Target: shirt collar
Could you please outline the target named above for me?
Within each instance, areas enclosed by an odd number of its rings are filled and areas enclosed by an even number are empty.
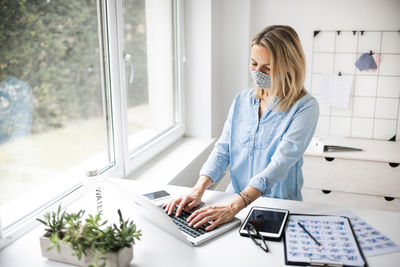
[[[259,98],[255,96],[255,89],[253,89],[253,93],[251,99],[252,103],[254,106],[259,105],[260,100]],[[278,97],[275,97],[274,99],[268,106],[269,109],[273,109],[271,108],[277,103],[278,99]]]

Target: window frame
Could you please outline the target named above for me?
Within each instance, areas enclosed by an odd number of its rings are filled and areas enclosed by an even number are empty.
[[[174,86],[176,91],[175,100],[175,116],[178,123],[132,154],[129,155],[127,125],[126,89],[125,71],[123,29],[123,0],[102,1],[97,0],[98,19],[101,23],[99,30],[100,47],[103,53],[103,84],[108,85],[104,89],[104,97],[103,101],[104,111],[106,117],[108,137],[108,146],[110,158],[110,163],[101,167],[88,176],[96,176],[91,178],[82,178],[71,187],[30,212],[17,221],[14,225],[0,235],[0,249],[8,245],[39,224],[35,219],[47,211],[56,210],[60,203],[65,208],[93,188],[103,179],[114,177],[126,177],[148,161],[182,137],[185,131],[183,79],[183,73],[185,60],[183,19],[183,0],[171,0],[172,5],[174,61]],[[4,214],[0,213],[0,220]]]
[[[183,25],[184,21],[183,12],[183,0],[171,0],[172,8],[172,14],[174,58],[174,78],[173,76],[175,91],[175,117],[177,120],[177,124],[166,130],[151,141],[132,153],[129,150],[128,140],[129,136],[128,132],[127,105],[126,101],[127,97],[126,74],[124,43],[124,37],[123,0],[110,1],[110,16],[116,15],[116,19],[110,19],[110,29],[117,29],[114,31],[110,31],[110,40],[118,40],[111,45],[118,47],[110,49],[110,55],[112,88],[120,88],[119,92],[113,92],[113,101],[117,102],[120,108],[114,115],[113,120],[122,127],[116,127],[116,135],[121,142],[118,141],[116,147],[117,155],[123,155],[122,162],[117,159],[117,166],[121,168],[116,174],[119,177],[125,177],[129,175],[162,151],[175,142],[184,135],[185,131],[184,114],[183,72],[185,62],[184,37],[184,32]],[[115,9],[115,13],[111,14],[113,9]]]

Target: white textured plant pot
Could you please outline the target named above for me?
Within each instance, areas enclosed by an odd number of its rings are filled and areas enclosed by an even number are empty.
[[[131,248],[126,248],[126,247],[119,250],[118,252],[108,253],[104,255],[106,264],[105,266],[110,267],[125,267],[129,266],[133,258],[133,246],[129,247]],[[86,259],[85,266],[92,264],[94,260],[94,256],[91,251],[88,251]],[[103,260],[98,260],[97,264],[100,265],[103,263]]]
[[[73,255],[74,251],[66,244],[61,243],[60,245],[61,249],[59,253],[56,247],[55,247],[48,251],[48,247],[52,245],[49,238],[44,236],[41,237],[40,238],[40,244],[41,248],[42,256],[51,260],[67,263],[80,266],[85,266],[86,258],[85,260],[85,255],[82,255],[82,256],[81,260],[78,260],[77,256]]]
[[[94,259],[94,254],[90,251],[87,252],[87,256],[83,255],[80,261],[74,254],[73,250],[66,244],[60,244],[61,248],[60,254],[58,251],[56,247],[55,247],[49,251],[46,249],[51,245],[52,245],[48,237],[42,236],[40,239],[40,243],[42,254],[42,256],[48,258],[48,259],[80,266],[87,266],[93,263]],[[108,253],[104,255],[107,267],[125,267],[129,265],[133,258],[133,245],[129,248],[125,248],[121,249],[117,252],[113,253]],[[103,260],[99,260],[98,263],[100,266],[103,262]]]

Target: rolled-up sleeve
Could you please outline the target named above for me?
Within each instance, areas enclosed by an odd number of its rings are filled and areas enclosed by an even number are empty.
[[[221,177],[223,173],[226,169],[230,162],[230,135],[231,131],[232,117],[234,112],[235,106],[238,96],[235,97],[229,111],[228,116],[225,122],[222,133],[220,137],[216,143],[210,155],[200,171],[200,175],[205,175],[211,178],[214,183],[218,181]]]
[[[249,185],[265,194],[269,194],[273,186],[282,179],[286,178],[291,167],[297,162],[298,162],[303,155],[309,144],[315,131],[319,114],[319,109],[317,101],[313,99],[297,110],[297,111],[293,116],[292,120],[278,145],[267,167],[259,173],[254,176],[250,179]]]

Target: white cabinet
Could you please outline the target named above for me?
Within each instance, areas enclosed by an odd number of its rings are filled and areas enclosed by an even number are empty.
[[[357,139],[351,139],[363,149],[363,151],[355,152],[318,152],[311,145],[307,150],[304,156],[303,172],[304,176],[304,184],[302,192],[304,201],[355,207],[373,208],[389,210],[400,211],[400,142],[381,141]]]

